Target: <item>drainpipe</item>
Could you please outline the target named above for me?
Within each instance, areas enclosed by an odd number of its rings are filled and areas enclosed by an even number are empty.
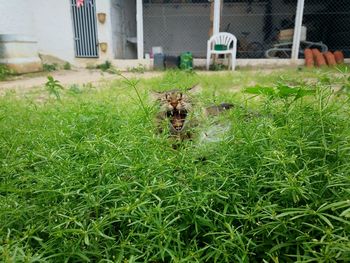
[[[293,40],[292,54],[291,57],[292,63],[296,63],[299,55],[300,42],[301,36],[301,29],[303,17],[304,8],[304,4],[305,0],[298,0],[296,13],[295,24]]]
[[[136,0],[136,12],[137,30],[137,56],[139,60],[143,59],[144,53],[144,41],[143,22],[143,1],[141,0]]]

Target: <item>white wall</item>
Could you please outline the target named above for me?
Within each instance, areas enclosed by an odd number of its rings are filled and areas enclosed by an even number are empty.
[[[112,32],[112,28],[111,7],[111,0],[96,0],[96,12],[99,13],[106,13],[106,20],[104,24],[101,24],[98,20],[97,23],[98,39],[100,43],[102,42],[106,42],[108,46],[107,51],[105,52],[101,52],[101,50],[99,54],[101,60],[110,60],[114,58],[113,41]]]
[[[72,63],[76,61],[75,55],[74,36],[73,25],[70,0],[0,0],[0,34],[18,34],[34,36],[38,41],[39,52],[45,54],[54,56]],[[96,13],[102,12],[107,14],[105,24],[97,22],[98,30],[98,42],[107,42],[108,46],[107,53],[100,52],[100,60],[110,60],[116,57],[113,48],[112,33],[111,0],[96,0]]]
[[[33,36],[35,31],[34,28],[34,21],[32,17],[32,14],[30,6],[29,1],[17,0],[0,0],[0,34],[20,34],[29,35]]]
[[[52,55],[68,61],[73,62],[75,57],[74,46],[74,39],[73,26],[72,22],[70,0],[34,0],[25,2],[31,2],[31,8],[35,25],[35,31],[39,46],[39,52],[42,53]]]

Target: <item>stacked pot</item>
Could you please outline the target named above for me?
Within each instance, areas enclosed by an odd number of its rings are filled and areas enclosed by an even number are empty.
[[[335,65],[344,63],[344,56],[342,51],[336,51],[333,53],[329,51],[322,53],[317,49],[305,49],[304,51],[305,59],[305,63],[306,67],[311,67],[315,66],[320,67],[328,65],[329,66],[335,66]]]

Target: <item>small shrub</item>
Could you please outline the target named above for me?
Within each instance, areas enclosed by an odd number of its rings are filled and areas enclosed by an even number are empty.
[[[225,70],[228,68],[226,65],[222,64],[213,64],[211,65],[210,66],[210,70],[214,71],[218,71]]]
[[[71,64],[68,62],[67,62],[63,65],[63,69],[66,70],[71,70]]]
[[[107,70],[112,68],[112,65],[110,61],[106,61],[102,64],[100,64],[96,66],[96,68],[101,70],[103,71],[107,71]]]
[[[47,76],[48,80],[45,85],[45,86],[48,91],[50,95],[54,95],[57,100],[60,100],[60,90],[63,90],[63,87],[58,80],[56,80],[51,76]]]
[[[49,64],[44,63],[43,66],[43,70],[47,72],[49,72],[56,71],[58,69],[58,65],[56,63],[50,64]]]
[[[6,66],[4,65],[0,65],[0,81],[2,80],[6,80],[9,76],[13,74],[11,70]]]

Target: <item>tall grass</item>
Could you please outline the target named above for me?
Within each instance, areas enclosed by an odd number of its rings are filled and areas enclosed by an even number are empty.
[[[307,88],[314,89],[316,94],[293,101],[275,96],[262,96],[253,99],[251,95],[227,90],[239,79],[253,78],[244,73],[232,75],[202,76],[171,72],[160,78],[140,82],[137,87],[138,95],[133,88],[120,81],[109,83],[102,91],[90,86],[73,93],[68,89],[62,92],[60,102],[49,97],[45,102],[37,102],[35,94],[24,99],[10,93],[0,99],[0,181],[0,256],[3,262],[345,262],[350,261],[350,196],[349,155],[350,143],[349,102],[345,93],[335,97],[329,88],[330,83],[323,79]],[[228,135],[221,142],[202,144],[189,142],[174,151],[166,135],[156,135],[152,118],[156,111],[148,101],[149,89],[164,90],[180,84],[187,87],[198,82],[204,89],[197,99],[204,104],[224,99],[244,106],[233,110],[225,117],[232,125]],[[276,81],[289,82],[275,75],[264,77],[258,75],[255,79],[265,85]],[[247,110],[252,108],[260,114],[247,119]],[[340,78],[337,82],[347,85],[347,78]]]

